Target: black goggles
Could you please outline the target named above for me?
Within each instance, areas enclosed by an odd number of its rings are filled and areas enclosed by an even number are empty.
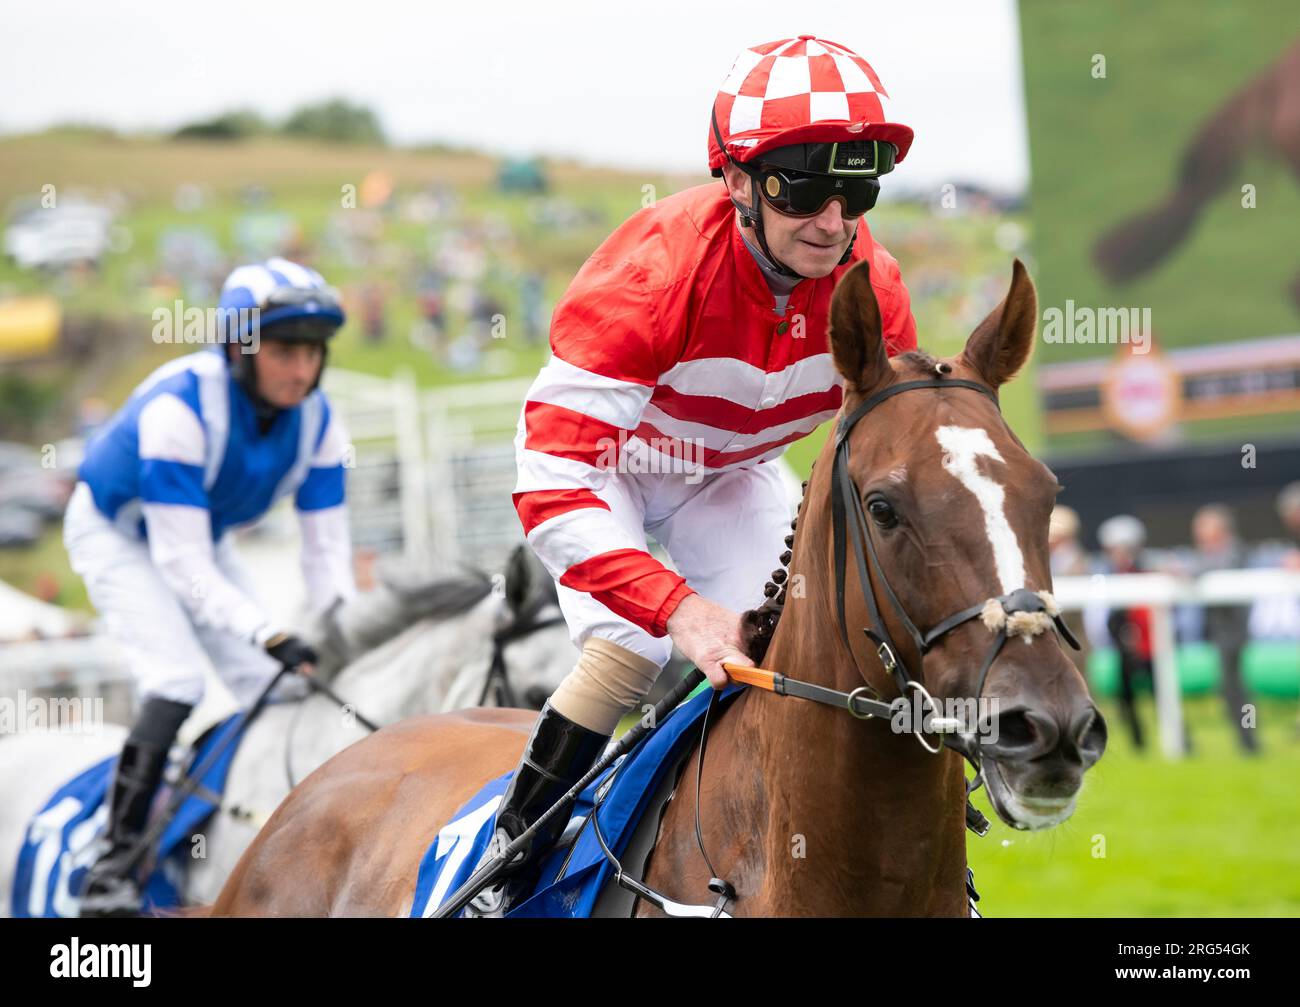
[[[860,216],[874,207],[880,191],[879,176],[894,170],[897,147],[888,141],[863,140],[798,144],[774,149],[761,157],[759,167],[753,167],[737,160],[727,149],[717,124],[716,107],[711,113],[711,125],[719,146],[731,162],[747,174],[764,198],[777,212],[794,217],[817,216],[831,200],[839,200],[843,217],[851,219]]]
[[[298,343],[325,343],[333,337],[339,327],[335,320],[328,318],[305,316],[274,321],[258,328],[259,338],[263,341]]]
[[[267,296],[262,305],[262,310],[269,311],[283,307],[296,307],[314,304],[321,310],[330,311],[339,311],[341,298],[337,289],[328,286],[319,288],[303,288],[287,286],[280,286],[273,289]]]
[[[836,200],[840,202],[842,215],[846,218],[857,218],[875,206],[880,190],[880,183],[876,178],[859,176],[853,177],[805,173],[767,166],[747,172],[767,203],[776,211],[790,217],[812,217],[820,214],[830,202]]]

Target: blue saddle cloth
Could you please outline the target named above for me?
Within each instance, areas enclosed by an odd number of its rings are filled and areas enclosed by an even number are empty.
[[[110,757],[92,766],[59,788],[30,822],[18,858],[11,898],[11,914],[15,917],[74,918],[79,916],[79,895],[86,873],[98,851],[97,837],[104,831],[108,812],[106,798],[118,756]],[[154,870],[145,885],[145,910],[177,907],[188,856],[187,841],[217,809],[217,805],[196,793],[187,798],[162,834]],[[202,787],[220,798],[238,743],[235,739],[202,778]],[[207,733],[189,765],[196,766],[232,731],[242,730],[240,714],[235,714]]]
[[[530,897],[515,904],[508,917],[589,917],[602,889],[612,874],[612,866],[601,850],[589,817],[598,793],[609,785],[597,815],[602,838],[617,857],[623,852],[664,774],[669,771],[693,739],[691,728],[699,729],[713,690],[706,685],[665,720],[632,751],[613,764],[580,795],[571,817],[585,820],[573,846],[557,850],[544,861],[538,885]],[[495,830],[496,812],[513,773],[508,773],[486,784],[439,832],[424,855],[419,868],[411,913],[412,918],[428,917],[472,875]],[[730,685],[719,696],[720,703],[728,703],[744,686]]]

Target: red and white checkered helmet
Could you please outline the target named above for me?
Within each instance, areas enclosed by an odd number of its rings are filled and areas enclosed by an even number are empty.
[[[806,34],[795,38],[766,43],[741,51],[713,104],[718,127],[731,155],[739,162],[750,162],[769,149],[803,143],[873,140],[891,141],[898,149],[895,161],[902,162],[914,137],[911,127],[887,121],[881,99],[889,96],[872,68],[864,59],[842,45]],[[714,137],[712,123],[709,127],[709,167],[716,176],[727,158]]]

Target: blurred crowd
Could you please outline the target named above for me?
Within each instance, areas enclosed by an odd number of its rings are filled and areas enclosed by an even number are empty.
[[[215,302],[220,283],[236,264],[278,256],[318,266],[337,277],[361,338],[370,347],[402,341],[429,355],[439,365],[461,373],[492,371],[491,340],[505,338],[508,318],[509,349],[535,347],[546,340],[550,314],[545,273],[524,255],[520,239],[539,244],[607,225],[602,214],[548,192],[544,179],[523,188],[513,175],[498,179],[498,190],[519,195],[520,206],[500,202],[484,208],[470,207],[464,195],[442,181],[400,192],[384,171],[367,174],[349,202],[329,212],[317,237],[309,238],[302,216],[279,205],[264,185],[244,185],[235,196],[235,208],[201,184],[181,183],[172,194],[173,216],[157,235],[154,255],[136,244],[131,229],[119,222],[130,201],[121,193],[68,195],[51,210],[26,199],[10,207],[3,234],[4,251],[17,266],[46,276],[48,292],[65,299],[99,278],[111,251],[127,252],[120,290],[145,314],[179,300],[202,307]],[[228,217],[228,225],[213,225],[218,217]]]
[[[1189,545],[1164,551],[1147,547],[1147,530],[1139,519],[1128,514],[1112,516],[1098,527],[1099,554],[1089,554],[1080,543],[1080,517],[1068,507],[1056,507],[1051,519],[1049,542],[1053,577],[1153,573],[1192,578],[1218,570],[1277,569],[1300,573],[1300,481],[1286,486],[1277,498],[1277,511],[1284,530],[1284,538],[1251,544],[1240,538],[1233,509],[1217,502],[1200,507],[1192,517]],[[1243,712],[1250,700],[1242,677],[1242,656],[1251,641],[1285,641],[1300,646],[1300,598],[1291,593],[1260,598],[1249,605],[1175,605],[1172,612],[1177,643],[1205,641],[1218,655],[1219,682],[1226,712],[1244,753],[1259,751],[1258,733]],[[1079,659],[1082,666],[1090,648],[1111,647],[1118,653],[1118,696],[1124,721],[1136,747],[1144,747],[1145,736],[1135,697],[1151,684],[1153,673],[1152,609],[1140,606],[1120,607],[1091,606],[1069,621],[1087,645]],[[1184,747],[1192,750],[1191,732],[1185,732]]]
[[[460,194],[442,182],[401,194],[382,173],[373,173],[360,184],[356,204],[332,211],[317,245],[308,242],[294,216],[270,209],[265,193],[253,186],[240,195],[246,209],[234,224],[234,258],[246,262],[281,254],[296,261],[336,263],[351,281],[343,285],[345,302],[356,320],[360,339],[371,348],[404,339],[439,365],[463,374],[492,370],[488,355],[494,338],[504,338],[509,316],[511,347],[532,347],[544,340],[550,321],[543,273],[524,262],[517,230],[502,212],[470,212]],[[171,228],[162,238],[157,268],[144,284],[152,300],[165,302],[168,287],[197,304],[215,299],[217,284],[233,262],[201,226]],[[551,211],[557,197],[530,196],[526,215],[530,225],[552,237],[578,225]],[[187,191],[176,206],[202,208],[208,196]]]

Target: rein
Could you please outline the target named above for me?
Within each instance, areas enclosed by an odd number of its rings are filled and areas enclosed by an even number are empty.
[[[493,653],[481,695],[476,705],[483,706],[490,694],[494,694],[500,707],[513,707],[517,705],[515,694],[510,684],[503,651],[508,645],[537,631],[563,622],[562,615],[536,621],[537,614],[553,602],[544,595],[525,608],[511,623],[493,633]],[[329,699],[345,712],[349,712],[360,725],[372,733],[380,729],[377,725],[357,712],[352,705],[341,698],[313,676],[304,676],[304,680],[313,690]],[[296,783],[292,767],[292,744],[300,716],[305,705],[300,703],[294,713],[287,730],[284,754],[284,766],[289,789],[294,789]]]
[[[358,712],[351,703],[341,698],[322,682],[317,680],[315,676],[301,676],[311,690],[327,698],[343,711],[349,714],[363,727],[372,733],[379,730],[379,726]],[[284,767],[289,790],[293,790],[296,785],[292,765],[292,754],[293,740],[299,720],[306,705],[304,701],[299,701],[290,720],[286,733],[284,755]]]

